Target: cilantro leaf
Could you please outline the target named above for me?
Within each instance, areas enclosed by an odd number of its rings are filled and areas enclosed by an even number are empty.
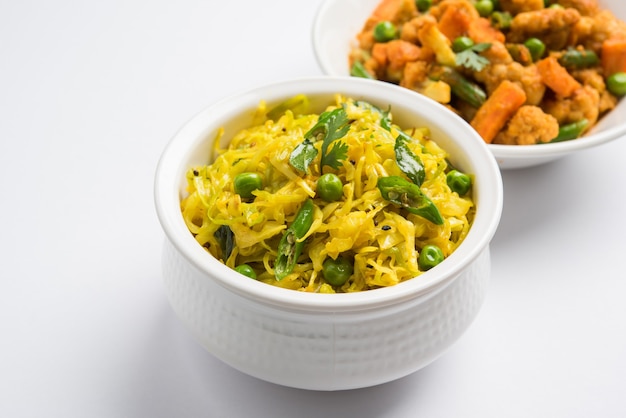
[[[491,43],[478,43],[456,54],[456,66],[462,66],[471,70],[480,71],[490,64],[489,60],[483,56],[479,55],[479,53],[485,51],[491,47]]]
[[[322,166],[327,165],[337,170],[341,165],[341,160],[344,160],[347,156],[348,146],[345,142],[337,141],[332,144],[332,148],[323,156],[322,161]]]
[[[347,114],[343,108],[338,108],[334,110],[325,112],[320,115],[317,122],[304,136],[305,140],[293,150],[290,157],[290,164],[295,168],[301,171],[305,172],[318,153],[317,149],[313,146],[315,142],[322,140],[321,153],[321,169],[325,165],[335,168],[339,168],[339,161],[346,158],[348,146],[341,142],[332,144],[337,140],[346,135],[350,127]],[[333,144],[330,150],[329,146]]]
[[[339,108],[329,112],[324,112],[327,116],[323,118],[320,115],[320,121],[324,119],[326,137],[324,137],[321,149],[322,153],[320,169],[325,165],[330,166],[335,169],[339,167],[339,161],[343,159],[347,156],[347,145],[341,142],[334,144],[329,153],[328,148],[330,144],[346,135],[350,128],[349,121],[347,114],[343,108]],[[314,127],[312,131],[316,128]]]

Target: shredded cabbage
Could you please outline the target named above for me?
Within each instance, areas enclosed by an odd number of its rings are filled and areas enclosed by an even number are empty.
[[[296,114],[288,108],[275,120],[265,117],[266,104],[262,102],[257,112],[262,119],[260,123],[236,133],[226,149],[217,149],[217,158],[210,164],[192,168],[187,172],[188,194],[181,201],[182,215],[187,226],[198,242],[211,254],[231,268],[244,264],[251,265],[260,281],[280,287],[309,292],[355,292],[389,286],[417,277],[423,273],[418,267],[419,250],[428,244],[438,245],[446,258],[459,246],[469,231],[475,209],[470,193],[461,197],[446,184],[446,173],[452,169],[447,159],[448,155],[431,137],[427,126],[404,131],[414,139],[408,146],[423,162],[426,177],[420,189],[438,208],[444,220],[443,225],[436,225],[385,200],[377,187],[378,178],[386,176],[405,176],[396,163],[394,149],[396,126],[389,130],[381,127],[381,111],[338,94],[327,110],[343,107],[351,121],[349,132],[340,140],[348,144],[348,154],[337,170],[324,166],[324,172],[335,172],[343,182],[343,196],[340,201],[328,202],[316,197],[316,183],[321,174],[318,157],[303,174],[289,164],[290,153],[303,141],[303,136],[318,120],[319,114]],[[273,268],[278,252],[278,243],[304,201],[313,198],[315,206],[313,223],[304,237],[304,248],[292,273],[281,280],[276,279]],[[324,281],[321,265],[328,256],[334,259],[340,256],[353,260],[353,273],[344,285],[333,287]],[[263,188],[253,192],[254,199],[243,199],[234,191],[233,178],[243,172],[259,173],[263,179]],[[234,245],[228,256],[219,239],[223,225],[231,229]]]

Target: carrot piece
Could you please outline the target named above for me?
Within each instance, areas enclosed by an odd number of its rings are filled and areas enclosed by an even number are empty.
[[[626,72],[626,39],[619,39],[615,38],[605,40],[602,45],[601,56],[601,63],[606,77],[618,72]]]
[[[491,143],[498,133],[504,127],[507,122],[526,101],[526,95],[523,89],[517,84],[508,80],[504,80],[499,85],[480,108],[479,108],[471,122],[471,126],[478,132],[486,143]]]
[[[558,62],[557,58],[552,55],[537,62],[536,66],[543,82],[546,85],[552,90],[563,97],[569,97],[577,90],[582,87],[580,83],[570,75],[564,67]]]
[[[438,23],[438,28],[446,37],[452,41],[458,37],[464,35],[469,29],[470,24],[472,20],[471,16],[467,12],[460,8],[454,7],[447,7],[441,16]]]
[[[377,62],[380,67],[385,67],[388,63],[387,48],[387,43],[375,43],[372,48],[372,58]]]
[[[475,43],[482,43],[499,42],[504,43],[506,39],[505,35],[499,30],[492,26],[489,20],[481,17],[477,19],[473,19],[470,23],[468,30],[468,35]]]
[[[409,62],[415,61],[421,58],[421,48],[418,46],[412,43],[398,39],[387,42],[387,56],[391,66],[402,67]]]
[[[374,10],[371,16],[373,20],[377,22],[385,20],[395,21],[403,14],[410,12],[416,12],[417,10],[414,1],[402,0],[382,0]]]

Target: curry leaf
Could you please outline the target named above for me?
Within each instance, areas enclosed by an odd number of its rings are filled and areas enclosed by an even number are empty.
[[[314,160],[318,153],[318,151],[315,147],[313,143],[307,137],[303,142],[297,145],[291,153],[289,161],[292,166],[298,170],[305,172],[310,164]]]
[[[425,178],[425,169],[423,163],[419,157],[409,148],[408,144],[412,138],[405,133],[400,131],[398,136],[395,141],[394,149],[396,158],[396,162],[403,173],[407,175],[416,185],[421,186]]]
[[[215,231],[214,236],[219,244],[222,252],[222,258],[224,262],[229,258],[231,254],[234,247],[234,235],[232,231],[228,225],[222,225]]]

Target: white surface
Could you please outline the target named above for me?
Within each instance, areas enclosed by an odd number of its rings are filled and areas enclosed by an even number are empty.
[[[191,115],[224,96],[258,84],[293,76],[321,74],[311,50],[310,27],[319,1],[228,2],[208,1],[45,2],[39,1],[3,2],[0,8],[0,193],[2,200],[0,223],[0,332],[0,417],[318,417],[322,416],[405,417],[620,417],[626,416],[626,274],[624,270],[626,138],[532,169],[504,172],[505,202],[502,223],[492,244],[493,276],[485,304],[469,331],[439,360],[413,375],[382,386],[346,392],[325,393],[283,388],[239,373],[204,352],[176,318],[165,298],[160,269],[162,235],[152,204],[152,182],[157,159],[168,140]]]
[[[312,40],[315,56],[323,72],[329,75],[344,76],[349,74],[349,63],[347,58],[351,48],[356,44],[356,35],[380,0],[326,0],[321,2],[313,23]],[[488,145],[501,168],[506,170],[532,167],[559,159],[570,154],[605,144],[626,135],[626,101],[622,101],[612,112],[601,120],[586,137],[584,141],[567,141],[551,144],[544,144],[521,147],[493,144]],[[626,3],[622,0],[600,0],[600,4],[609,9],[619,18],[626,20]]]

